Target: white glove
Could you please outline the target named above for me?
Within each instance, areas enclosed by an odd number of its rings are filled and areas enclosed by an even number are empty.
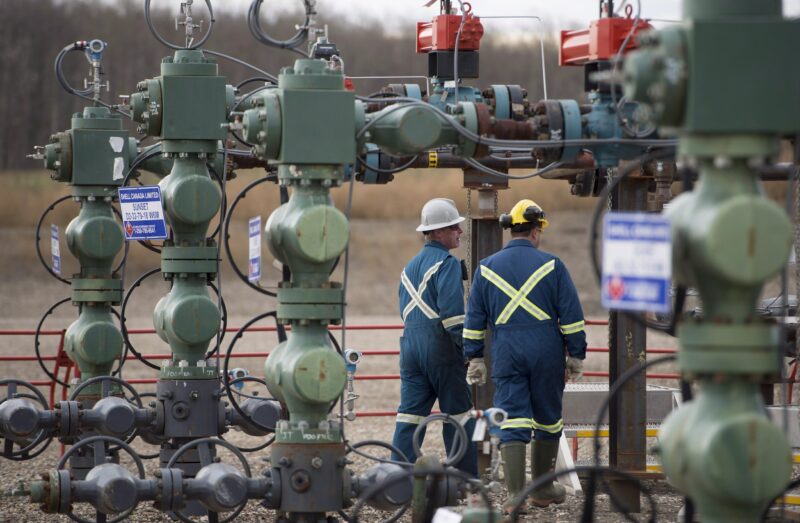
[[[567,380],[579,381],[583,375],[583,360],[571,356],[567,356],[566,364]]]
[[[467,372],[467,383],[471,385],[476,384],[480,386],[486,384],[487,370],[483,357],[470,359]]]

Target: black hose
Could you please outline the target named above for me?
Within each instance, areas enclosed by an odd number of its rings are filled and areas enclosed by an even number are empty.
[[[309,25],[311,21],[311,15],[314,14],[312,2],[304,0],[305,16],[303,23],[292,37],[285,40],[281,40],[270,37],[263,29],[259,20],[260,12],[264,0],[253,0],[248,11],[248,25],[252,35],[261,43],[268,46],[283,49],[291,50],[305,56],[308,54],[296,49],[307,41],[309,32]]]
[[[612,399],[627,382],[641,372],[652,366],[667,362],[676,360],[678,356],[673,354],[660,357],[647,361],[639,363],[630,368],[617,378],[609,390],[609,394],[604,400],[598,412],[595,423],[593,439],[594,461],[594,467],[598,469],[601,468],[599,463],[600,441],[600,428],[603,424],[603,420],[608,409]],[[589,477],[585,497],[582,523],[590,523],[593,521],[594,509],[594,496],[596,489],[597,475],[593,472]],[[622,505],[615,498],[612,490],[608,489],[613,503],[621,507]],[[629,519],[629,514],[625,512],[625,517]]]
[[[56,200],[48,206],[38,219],[35,230],[35,239],[36,253],[39,260],[47,272],[55,278],[63,283],[69,285],[71,282],[56,273],[45,260],[41,248],[41,228],[45,218],[57,205],[68,199],[72,198],[69,194]]]
[[[230,243],[229,226],[236,207],[251,189],[258,185],[267,181],[274,181],[277,177],[273,173],[249,183],[234,199],[225,217],[222,233],[222,241],[226,255],[231,266],[241,281],[251,288],[258,292],[272,297],[276,297],[276,293],[268,290],[256,285],[249,281],[248,277],[243,273],[234,260],[230,247]]]
[[[455,430],[453,447],[450,449],[450,453],[443,463],[446,466],[453,466],[461,461],[466,453],[470,442],[465,428],[454,418],[448,414],[444,413],[433,414],[424,418],[414,431],[412,438],[412,447],[417,457],[422,457],[421,442],[422,431],[426,429],[428,424],[434,421],[439,421],[454,426]]]
[[[127,357],[127,351],[130,350],[138,360],[146,366],[159,371],[160,367],[150,362],[146,359],[135,349],[130,340],[126,323],[126,318],[125,313],[129,299],[135,289],[147,278],[155,274],[160,272],[161,268],[155,268],[141,275],[131,286],[128,291],[124,296],[120,312],[121,316],[121,330],[125,344],[126,351],[123,356],[123,362]]]
[[[273,432],[272,428],[261,424],[253,419],[242,410],[235,398],[231,388],[231,382],[229,374],[229,364],[232,352],[236,342],[241,338],[246,331],[251,326],[258,321],[271,316],[275,318],[277,324],[277,311],[269,311],[253,317],[249,320],[236,332],[229,345],[224,358],[224,364],[222,377],[226,394],[233,408],[246,422],[259,429],[268,432]]]

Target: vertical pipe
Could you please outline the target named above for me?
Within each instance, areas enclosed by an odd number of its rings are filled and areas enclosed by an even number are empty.
[[[470,266],[473,272],[478,267],[480,260],[496,252],[502,248],[502,230],[494,209],[489,213],[480,209],[470,209],[470,243],[472,247],[470,251]],[[493,407],[494,383],[488,378],[485,385],[472,387],[474,405],[478,409],[484,410]],[[483,471],[490,467],[491,454],[483,452],[483,446],[478,447],[478,470]],[[487,330],[484,345],[484,359],[487,369],[491,369],[491,333]],[[497,190],[479,191],[485,193],[484,198],[488,196],[495,201]],[[478,202],[483,197],[479,193]]]
[[[644,373],[640,373],[621,389],[615,400],[611,402],[609,410],[609,466],[627,471],[646,471],[646,378]],[[615,312],[610,314],[609,323],[609,382],[613,383],[621,375],[641,361],[645,360],[646,330],[642,322],[636,322],[627,314]],[[647,180],[629,178],[621,182],[612,198],[612,211],[646,211],[647,201]],[[631,512],[641,512],[639,489],[634,483],[625,481],[611,481],[611,487],[625,509]]]

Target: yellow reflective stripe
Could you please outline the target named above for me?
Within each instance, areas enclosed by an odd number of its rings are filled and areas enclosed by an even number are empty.
[[[571,324],[565,325],[560,326],[561,332],[566,335],[573,334],[584,330],[585,325],[585,321],[582,320]]]
[[[563,419],[560,420],[554,424],[550,425],[546,425],[538,423],[534,420],[531,421],[532,428],[550,433],[556,433],[560,432],[563,428]]]
[[[508,297],[513,299],[516,293],[516,289],[505,281],[505,280],[489,268],[485,266],[481,266],[481,275],[491,282],[507,295]]]
[[[415,424],[419,425],[424,418],[424,416],[420,416],[411,414],[402,413],[398,413],[396,417],[396,422],[401,423]]]
[[[549,315],[527,300],[527,296],[544,277],[554,270],[554,266],[555,260],[550,260],[534,272],[512,298],[497,318],[496,324],[505,324],[520,305],[537,319],[542,320],[550,319]]]
[[[531,429],[532,427],[533,420],[528,418],[511,418],[505,421],[501,426],[501,429],[507,429],[524,428]]]
[[[445,329],[464,323],[465,315],[458,315],[442,320],[442,324]]]
[[[485,340],[485,330],[473,330],[464,328],[463,333],[463,339],[480,340]]]

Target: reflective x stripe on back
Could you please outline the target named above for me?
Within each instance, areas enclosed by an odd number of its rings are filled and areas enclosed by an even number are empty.
[[[496,273],[487,267],[481,265],[481,275],[493,284],[511,299],[500,314],[495,322],[496,325],[507,323],[511,316],[520,306],[537,319],[540,320],[547,320],[551,319],[549,315],[528,300],[527,296],[545,276],[554,270],[555,260],[550,260],[534,272],[523,285],[520,289],[516,289]]]
[[[418,289],[415,289],[404,269],[401,275],[401,283],[408,293],[410,298],[410,301],[404,310],[402,316],[405,322],[408,315],[415,308],[419,308],[422,313],[429,319],[435,319],[439,317],[437,313],[427,304],[421,299],[426,289],[429,281],[442,264],[444,260],[442,260],[430,267],[423,276]]]

